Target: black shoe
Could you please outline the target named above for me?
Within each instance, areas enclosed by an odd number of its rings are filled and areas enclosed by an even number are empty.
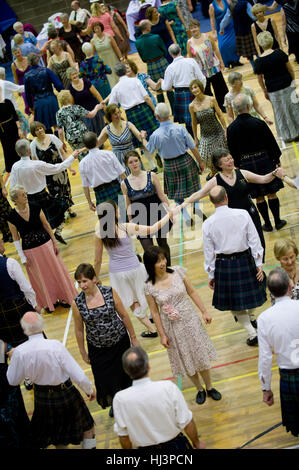
[[[279,230],[287,224],[287,221],[285,220],[280,220],[280,222],[276,225],[275,226],[276,230]]]
[[[63,239],[61,235],[60,235],[55,232],[54,235],[56,239],[57,240],[61,243],[67,245],[67,242]]]
[[[70,304],[66,303],[60,301],[59,304],[61,307],[65,308],[69,308],[72,306]]]
[[[196,396],[196,403],[200,405],[204,403],[206,400],[206,391],[203,389],[202,391],[198,391],[197,395]]]
[[[154,323],[154,322],[153,318],[149,318],[150,322],[153,323]]]
[[[219,392],[214,388],[210,389],[212,390],[207,390],[207,395],[213,399],[214,400],[219,401],[222,397],[221,393]]]
[[[74,212],[69,212],[69,216],[72,218],[74,218],[78,215]]]
[[[146,338],[154,338],[158,336],[158,333],[156,332],[150,333],[152,332],[143,332],[141,335],[141,337]]]
[[[187,227],[189,227],[193,228],[195,224],[195,222],[193,218],[188,219],[190,220],[185,221]]]
[[[251,320],[250,322],[253,327],[253,328],[257,329],[257,321],[255,320]]]
[[[263,225],[262,226],[262,230],[266,232],[270,232],[273,231],[273,228],[271,224],[269,225],[265,224]]]
[[[214,177],[209,173],[206,178],[206,181],[208,181]]]
[[[50,310],[49,308],[45,307],[44,308],[44,309],[47,314],[51,314],[54,313],[55,309],[55,307],[56,303],[54,306],[54,310]]]
[[[24,381],[24,385],[25,389],[29,391],[33,389],[33,384],[25,379]]]
[[[247,345],[250,346],[254,346],[258,344],[258,338],[257,336],[251,339],[249,337],[246,341]]]
[[[109,417],[113,418],[114,416],[113,409],[112,405],[109,411]]]

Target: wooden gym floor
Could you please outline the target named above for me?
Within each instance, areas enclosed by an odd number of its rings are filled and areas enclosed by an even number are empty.
[[[213,318],[211,325],[206,326],[208,332],[218,353],[218,359],[212,365],[212,384],[222,393],[223,399],[217,403],[208,398],[204,404],[200,406],[195,403],[196,390],[188,379],[183,379],[181,384],[184,396],[193,414],[200,436],[206,443],[208,449],[233,449],[241,446],[262,432],[281,422],[278,372],[274,356],[273,367],[272,388],[275,399],[274,406],[268,407],[262,401],[262,394],[257,372],[258,358],[258,347],[250,347],[246,345],[247,334],[234,320],[231,313],[217,311],[211,305],[212,293],[207,284],[208,279],[203,267],[203,259],[201,232],[200,226],[196,226],[195,230],[185,228],[181,234],[180,228],[171,232],[169,240],[173,265],[181,264],[188,269],[187,274],[195,286]],[[76,176],[70,175],[70,179],[77,217],[66,222],[63,235],[69,244],[59,246],[63,259],[72,276],[80,262],[94,262],[94,248],[93,235],[97,217],[89,210],[83,192],[78,171]],[[273,255],[273,245],[278,238],[290,238],[299,244],[299,192],[287,186],[279,192],[281,207],[281,217],[287,220],[287,224],[280,232],[265,233],[266,247],[266,260],[264,268],[266,273],[279,264]],[[66,309],[58,308],[54,314],[44,316],[46,336],[62,341],[65,337],[67,348],[82,367],[92,381],[91,368],[81,359],[75,339],[73,322]],[[159,338],[145,339],[139,337],[144,327],[131,315],[141,346],[149,353],[151,368],[150,376],[153,380],[168,379],[173,380],[166,350],[161,346]],[[114,420],[108,416],[108,409],[102,410],[94,400],[87,403],[96,423],[97,449],[120,449],[119,440],[113,430]],[[278,449],[299,446],[299,439],[285,432],[284,427],[280,426],[250,444],[245,448],[258,449]],[[291,178],[299,173],[299,145],[279,143],[282,148],[281,163]],[[243,74],[244,83],[254,89],[268,116],[273,116],[271,104],[265,100],[250,66],[246,59],[242,58],[243,66],[235,69]],[[33,392],[25,390],[22,385],[23,396],[29,415],[33,412]],[[104,254],[101,277],[103,283],[109,285],[107,254]],[[202,205],[203,211],[208,215],[213,214],[213,208],[206,197]],[[18,258],[13,244],[6,244],[6,255]],[[131,58],[138,63],[140,71],[146,71],[145,66],[135,53]],[[291,55],[291,62],[298,78],[299,68]],[[264,306],[256,310],[257,315],[270,305],[269,300]],[[141,245],[135,239],[136,251],[142,254]],[[0,169],[4,167],[2,149],[0,149]],[[274,15],[280,27],[280,13]],[[202,186],[205,182],[206,171],[201,178]],[[78,161],[72,167],[78,170]],[[224,75],[226,79],[230,71],[225,71]],[[274,124],[270,129],[276,134]],[[159,174],[162,183],[162,173]]]

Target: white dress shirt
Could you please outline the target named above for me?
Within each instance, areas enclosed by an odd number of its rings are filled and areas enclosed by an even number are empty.
[[[272,350],[274,351],[279,368],[284,369],[295,369],[299,368],[299,300],[293,300],[287,296],[275,298],[275,304],[260,314],[257,320],[258,326],[259,360],[258,366],[259,374],[263,390],[271,390],[271,382]]]
[[[189,423],[192,418],[192,412],[190,411],[182,394],[178,387],[170,381],[152,381],[147,377],[139,380],[134,380],[132,386],[117,393],[113,400],[113,408],[115,420],[114,431],[120,436],[129,436],[134,447],[141,447],[153,445],[169,441],[178,435]]]
[[[109,101],[109,104],[120,104],[124,110],[129,109],[137,105],[145,102],[145,97],[148,96],[146,91],[142,84],[138,78],[130,78],[126,76],[121,76],[119,81],[112,89]]]
[[[125,173],[125,168],[120,163],[116,156],[113,152],[105,150],[99,150],[98,147],[90,150],[88,154],[79,162],[79,169],[83,187],[89,187],[94,188],[102,184],[110,182],[117,179],[121,174]]]
[[[10,187],[13,188],[16,184],[23,186],[27,194],[35,194],[46,188],[46,176],[56,174],[70,167],[74,160],[74,158],[71,154],[67,159],[60,163],[56,164],[51,164],[38,160],[31,160],[30,157],[23,157],[17,162],[13,164],[11,171]]]
[[[215,213],[204,222],[202,227],[204,256],[205,257],[204,268],[210,279],[214,279],[215,263],[215,255],[220,253],[229,254],[241,252],[251,248],[251,253],[257,267],[262,266],[263,250],[257,230],[250,216],[246,210],[240,209],[233,209],[225,205],[216,208]]]
[[[85,10],[85,9],[80,8],[76,10],[77,11],[73,10],[71,11],[69,19],[70,22],[73,21],[79,22],[83,24],[84,24],[87,19],[87,14]],[[76,15],[76,20],[75,18]]]
[[[37,304],[36,300],[36,296],[34,291],[30,283],[26,278],[19,263],[15,259],[11,258],[7,258],[7,263],[6,265],[8,274],[11,278],[13,280],[18,284],[26,299],[28,303],[32,305],[35,308]]]
[[[87,394],[91,394],[93,390],[92,384],[81,368],[61,342],[53,339],[45,339],[42,334],[36,334],[29,336],[29,340],[20,345],[14,350],[7,373],[7,378],[10,385],[18,385],[26,378],[32,383],[39,385],[58,385],[64,382],[70,378],[74,382]]]
[[[185,58],[181,56],[175,58],[171,64],[167,68],[164,75],[164,79],[161,85],[162,90],[170,90],[172,87],[177,88],[183,88],[181,87],[189,88],[190,82],[194,79],[198,79],[202,82],[204,87],[206,86],[206,78],[202,72],[198,64],[195,59],[189,58]]]
[[[7,99],[11,101],[15,109],[15,110],[19,110],[18,105],[15,99],[14,94],[15,92],[22,93],[24,92],[24,85],[16,85],[15,83],[5,80],[0,79],[0,88],[1,88],[4,99]]]

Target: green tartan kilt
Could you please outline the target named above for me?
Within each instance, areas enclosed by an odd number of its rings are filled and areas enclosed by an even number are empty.
[[[161,78],[164,78],[164,74],[169,64],[166,58],[162,57],[156,61],[147,63],[147,71],[152,80],[156,82],[157,81]]]
[[[168,196],[169,199],[173,199],[177,201],[180,201],[189,196],[200,189],[199,168],[193,158],[187,153],[185,154],[173,159],[164,159],[164,191]]]
[[[286,427],[286,431],[292,433],[292,435],[297,436],[299,435],[299,369],[279,369],[280,377],[280,399],[281,403],[282,423]]]
[[[118,197],[123,194],[122,193],[119,181],[117,179],[107,183],[105,183],[93,189],[96,197],[96,205],[98,205],[108,200],[112,200],[116,202],[118,205]]]

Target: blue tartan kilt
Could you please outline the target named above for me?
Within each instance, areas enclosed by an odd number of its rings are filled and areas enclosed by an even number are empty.
[[[69,206],[68,202],[64,199],[52,196],[45,189],[40,192],[33,194],[28,194],[28,201],[32,204],[42,209],[52,229],[57,228],[60,224],[64,222],[64,215],[67,210]]]
[[[174,122],[184,123],[187,125],[191,125],[192,121],[191,120],[191,116],[189,111],[189,107],[190,103],[194,100],[194,97],[188,88],[184,88],[180,89],[175,89],[174,100]]]
[[[95,188],[94,187],[94,191],[96,198],[96,205],[98,205],[110,199],[114,201],[118,204],[118,197],[123,194],[122,193],[119,181],[117,180],[110,181],[112,182],[102,184]]]
[[[169,64],[166,58],[162,57],[156,61],[147,63],[147,70],[148,74],[152,80],[156,82],[157,81],[161,78],[164,78],[165,71]]]
[[[139,131],[144,130],[147,132],[147,141],[151,135],[159,126],[158,122],[155,117],[153,112],[149,106],[145,103],[140,103],[142,104],[137,105],[130,109],[126,110],[127,121],[132,122]],[[140,143],[134,136],[134,147],[140,147]]]
[[[239,311],[256,308],[264,304],[267,298],[265,284],[265,275],[263,282],[259,282],[256,278],[257,271],[253,257],[249,253],[236,258],[216,257],[215,270],[215,285],[212,304],[215,308],[221,311]]]
[[[299,369],[292,370],[286,369],[279,369],[280,377],[280,398],[281,402],[282,424],[286,427],[286,431],[292,433],[292,435],[297,436],[299,435]]]

